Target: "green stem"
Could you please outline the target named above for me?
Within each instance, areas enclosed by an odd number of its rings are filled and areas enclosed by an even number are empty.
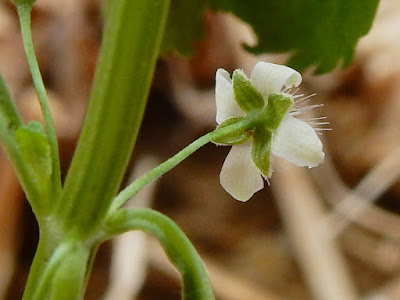
[[[54,277],[59,270],[59,267],[62,263],[62,261],[68,258],[69,250],[67,247],[58,247],[52,254],[50,260],[41,265],[45,267],[41,271],[40,276],[37,276],[37,281],[35,285],[30,285],[31,289],[28,289],[24,295],[23,300],[35,300],[48,299],[50,293],[53,287]]]
[[[109,216],[104,229],[105,234],[110,236],[122,233],[131,230],[141,230],[154,235],[159,239],[171,261],[181,273],[183,282],[183,299],[192,300],[210,300],[214,299],[213,290],[203,263],[197,252],[189,240],[177,225],[167,217],[162,214],[150,209],[121,209]]]
[[[2,75],[0,73],[0,112],[7,121],[7,127],[4,128],[4,130],[10,130],[13,134],[15,130],[16,130],[23,125],[22,119],[9,92],[5,83]]]
[[[1,114],[0,117],[0,139],[12,164],[21,185],[28,199],[31,204],[33,210],[40,220],[41,212],[47,211],[47,208],[43,206],[43,202],[41,200],[41,195],[38,189],[38,187],[35,181],[35,176],[32,171],[26,163],[19,150],[19,147],[14,138],[14,135],[8,131],[7,122]]]
[[[28,166],[22,156],[15,138],[15,131],[23,125],[22,119],[9,93],[2,76],[0,75],[0,140],[12,164],[24,191],[32,206],[32,208],[39,217],[41,212],[45,212],[47,208],[43,206],[37,184],[36,183],[36,179],[32,171]]]
[[[79,231],[83,234],[90,234],[91,230],[99,224],[107,213],[110,203],[117,192],[121,182],[137,136],[143,115],[153,73],[161,42],[168,12],[169,0],[120,0],[109,2],[103,41],[87,113],[79,142],[64,185],[63,198],[55,214],[65,220],[64,228],[72,228]]]
[[[28,4],[17,5],[17,9],[19,17],[22,36],[25,51],[33,82],[36,90],[43,116],[47,135],[49,141],[52,161],[52,180],[53,196],[56,200],[61,188],[61,182],[60,167],[58,145],[54,123],[42,78],[36,56],[32,39],[31,24],[31,10],[32,6]]]
[[[44,270],[50,270],[47,266],[56,248],[56,244],[48,233],[45,231],[40,230],[40,236],[38,245],[36,250],[34,259],[30,268],[28,280],[25,289],[23,300],[31,300],[40,288],[40,282],[43,282],[43,276],[46,277]]]
[[[144,186],[160,177],[176,166],[190,155],[206,144],[210,142],[231,134],[235,132],[240,132],[249,128],[254,123],[254,119],[244,119],[243,121],[235,123],[235,124],[218,129],[203,136],[193,142],[169,159],[130,184],[114,198],[113,202],[110,208],[110,213],[114,212],[132,197],[138,193]]]
[[[90,256],[97,248],[92,247],[88,244],[74,238],[61,240],[53,243],[50,235],[43,235],[40,240],[38,248],[30,271],[27,285],[24,294],[23,300],[36,300],[51,299],[58,300],[65,299],[67,300],[82,299],[86,285],[87,268]]]

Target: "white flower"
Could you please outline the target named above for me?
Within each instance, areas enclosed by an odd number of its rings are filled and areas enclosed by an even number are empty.
[[[263,136],[261,131],[261,145],[256,143],[256,127],[252,138],[241,144],[233,146],[225,160],[220,175],[221,186],[237,200],[246,201],[256,192],[262,189],[264,185],[264,181],[261,175],[268,178],[272,173],[269,162],[270,154],[281,157],[298,166],[315,167],[323,161],[324,155],[322,144],[315,131],[309,124],[295,117],[303,111],[294,108],[293,95],[285,93],[286,88],[296,87],[301,83],[302,77],[298,72],[286,66],[263,62],[259,62],[255,66],[249,79],[252,87],[260,93],[266,106],[268,106],[268,97],[272,94],[280,94],[291,99],[291,106],[278,121],[277,127],[269,130],[261,127],[260,131],[267,130],[265,136],[270,137],[269,142],[264,145],[262,141]],[[243,105],[235,97],[234,87],[229,73],[223,69],[218,69],[216,75],[216,121],[219,125],[228,119],[235,117],[246,117],[246,112],[242,109]],[[251,153],[254,147],[263,148],[266,154],[259,157]],[[265,160],[268,171],[262,170],[255,165],[262,165],[263,161],[254,162],[255,158]]]

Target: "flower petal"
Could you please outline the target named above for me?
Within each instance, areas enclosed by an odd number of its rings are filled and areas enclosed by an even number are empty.
[[[298,86],[302,82],[302,78],[300,73],[289,67],[282,65],[275,64],[264,62],[258,62],[253,69],[252,73],[250,77],[250,81],[263,96],[265,100],[267,99],[270,94],[280,92],[284,86],[289,87]]]
[[[225,160],[220,175],[220,182],[224,189],[234,198],[240,201],[246,201],[250,199],[252,195],[263,188],[264,182],[259,171],[252,161],[251,154],[251,140],[241,145],[233,146]]]
[[[318,165],[323,161],[325,155],[322,149],[322,144],[315,131],[309,124],[290,115],[286,115],[278,128],[272,144],[272,154],[281,157],[298,166],[316,167]]]
[[[222,69],[218,69],[216,73],[216,86],[215,90],[216,106],[216,120],[217,124],[220,124],[226,120],[233,117],[241,117],[246,115],[241,109],[237,102],[235,101],[232,83],[230,75],[226,70]]]

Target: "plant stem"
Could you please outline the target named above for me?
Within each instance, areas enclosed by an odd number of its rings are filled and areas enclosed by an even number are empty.
[[[144,186],[160,177],[176,166],[190,155],[203,146],[213,140],[219,139],[235,132],[239,132],[245,130],[254,123],[254,119],[250,118],[222,128],[220,128],[201,137],[193,142],[169,159],[133,182],[122,191],[114,199],[109,212],[110,213],[114,212],[132,197],[138,193]]]
[[[119,234],[131,230],[142,230],[153,235],[159,239],[166,253],[172,262],[181,274],[183,282],[183,299],[190,300],[210,300],[214,299],[213,290],[203,263],[194,247],[182,231],[172,220],[160,213],[150,209],[121,209],[109,216],[104,227],[104,232],[107,236]]]
[[[45,209],[40,203],[40,195],[38,191],[33,172],[27,165],[22,157],[15,139],[15,131],[23,125],[23,121],[12,100],[2,76],[0,75],[0,140],[12,164],[18,178],[27,197],[31,203],[33,209],[36,213]]]
[[[52,240],[50,236],[41,236],[35,258],[31,268],[26,288],[24,294],[23,300],[40,300],[44,299],[61,300],[71,300],[82,299],[87,282],[87,267],[91,262],[89,257],[96,252],[97,247],[92,247],[83,241],[72,238],[57,241],[56,243],[51,243]]]
[[[35,87],[42,112],[45,124],[46,131],[50,146],[52,165],[52,180],[53,196],[56,200],[61,188],[61,182],[60,167],[58,145],[55,128],[46,92],[35,53],[32,37],[31,26],[31,5],[27,4],[16,5],[19,17],[22,36],[25,51],[33,82]]]
[[[89,106],[78,145],[64,185],[63,198],[56,212],[60,216],[65,220],[64,228],[74,228],[83,234],[87,234],[102,221],[108,210],[110,203],[117,192],[121,182],[137,136],[143,115],[153,73],[161,42],[168,12],[169,0],[120,0],[110,1],[105,26],[103,42],[92,90]]]
[[[2,114],[7,121],[7,127],[4,128],[4,130],[8,130],[13,133],[18,128],[23,125],[22,119],[15,105],[15,104],[10,95],[2,75],[0,73],[0,114]]]
[[[30,268],[28,279],[25,289],[24,293],[23,300],[33,299],[34,296],[40,286],[39,282],[43,281],[44,271],[46,268],[52,254],[56,247],[56,245],[51,242],[51,237],[46,232],[41,230],[40,235],[39,242],[36,250],[34,259]]]

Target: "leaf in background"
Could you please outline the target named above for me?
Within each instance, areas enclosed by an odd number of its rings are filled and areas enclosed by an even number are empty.
[[[176,51],[185,56],[190,56],[194,54],[194,43],[199,40],[204,36],[204,16],[208,1],[204,0],[172,0],[170,5],[168,18],[161,50],[162,53]]]
[[[358,39],[369,31],[372,23],[379,0],[261,0],[210,0],[212,9],[232,12],[244,21],[250,24],[258,37],[258,46],[245,48],[256,54],[268,52],[273,53],[290,51],[292,55],[288,64],[299,71],[310,66],[315,66],[315,73],[320,74],[328,72],[334,68],[340,63],[345,67],[351,62]]]
[[[50,146],[48,140],[41,123],[37,121],[32,121],[22,126],[16,130],[15,135],[15,139],[18,144],[21,153],[27,164],[29,164],[33,171],[35,175],[44,180],[49,179],[52,171],[51,165]]]

